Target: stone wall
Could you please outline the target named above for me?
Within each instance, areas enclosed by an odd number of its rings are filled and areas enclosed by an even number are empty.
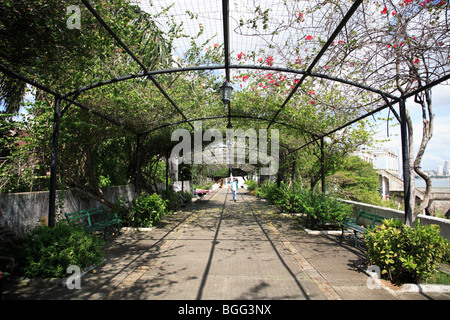
[[[49,208],[49,192],[31,192],[27,193],[0,194],[0,223],[14,229],[19,235],[23,235],[27,228],[31,228],[37,224],[43,219],[47,220]],[[63,191],[57,191],[57,219],[63,218],[63,212],[73,212],[82,210],[88,208],[100,207],[101,203],[90,198],[83,196],[71,189]],[[131,184],[126,186],[108,187],[102,189],[105,199],[115,204],[121,196],[130,202],[134,200],[134,188]]]

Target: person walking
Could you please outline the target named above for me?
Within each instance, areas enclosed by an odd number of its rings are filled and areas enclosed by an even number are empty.
[[[236,178],[233,178],[233,180],[231,184],[232,193],[234,202],[236,202],[238,187],[238,182]]]

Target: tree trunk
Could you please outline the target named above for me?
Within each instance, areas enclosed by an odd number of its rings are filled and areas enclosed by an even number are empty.
[[[423,95],[425,96],[423,97],[420,95],[416,95],[415,102],[421,105],[422,109],[422,115],[423,131],[422,140],[419,148],[418,153],[414,162],[414,170],[419,176],[425,180],[426,184],[426,188],[424,197],[421,203],[418,208],[414,211],[414,218],[419,214],[429,207],[430,203],[432,183],[430,177],[421,169],[420,164],[426,148],[428,143],[431,138],[433,134],[433,125],[434,115],[432,112],[432,102],[430,92],[430,90],[426,90]]]

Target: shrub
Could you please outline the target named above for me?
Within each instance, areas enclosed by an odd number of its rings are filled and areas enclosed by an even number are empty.
[[[274,182],[266,182],[261,187],[256,190],[256,195],[265,199],[271,204],[279,206],[282,211],[288,213],[302,213],[306,215],[301,219],[301,223],[308,227],[319,229],[334,228],[347,217],[352,214],[352,206],[343,203],[330,196],[303,189],[298,189],[288,188],[283,184],[279,188]]]
[[[154,193],[155,194],[145,194],[137,197],[134,205],[129,212],[128,216],[125,220],[128,225],[134,227],[152,227],[166,214],[167,210],[167,205],[165,201],[158,194]]]
[[[417,283],[425,280],[430,277],[437,263],[443,260],[449,249],[449,242],[439,235],[439,226],[435,225],[422,226],[418,220],[414,227],[405,226],[401,221],[389,220],[385,220],[381,226],[377,226],[371,230],[370,229],[363,235],[366,241],[367,249],[366,253],[371,263],[378,266],[384,276],[389,278],[392,282],[397,283],[413,282]]]
[[[352,213],[352,206],[342,203],[331,197],[324,194],[319,194],[315,192],[302,189],[294,192],[290,191],[286,192],[285,200],[280,206],[283,211],[290,213],[301,213],[305,214],[301,222],[308,227],[319,229],[325,229],[331,225],[333,227],[341,222]]]
[[[104,244],[103,240],[95,235],[87,233],[82,226],[69,224],[65,221],[60,221],[52,228],[45,225],[40,225],[28,231],[24,236],[21,261],[23,261],[22,271],[24,275],[32,278],[37,277],[63,277],[67,276],[67,268],[71,265],[76,265],[82,269],[94,264],[98,264],[103,262],[103,252],[100,247]]]
[[[257,184],[258,184],[255,180],[251,179],[247,180],[243,183],[247,186],[247,190],[250,192],[253,191],[257,188]]]
[[[283,202],[284,200],[284,193],[282,189],[278,187],[277,186],[276,184],[272,182],[266,181],[261,187],[257,189],[255,193],[258,197],[265,198],[269,204],[274,205],[276,205]]]

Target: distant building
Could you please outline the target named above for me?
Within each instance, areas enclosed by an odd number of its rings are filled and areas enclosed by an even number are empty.
[[[384,148],[362,148],[357,151],[351,154],[359,157],[363,160],[373,165],[374,169],[383,169],[395,175],[399,176],[399,163],[398,154],[388,149]]]
[[[447,176],[450,175],[450,162],[449,160],[445,160],[443,170],[443,174]]]
[[[437,176],[443,176],[444,174],[444,166],[442,165],[438,165],[437,168]]]

